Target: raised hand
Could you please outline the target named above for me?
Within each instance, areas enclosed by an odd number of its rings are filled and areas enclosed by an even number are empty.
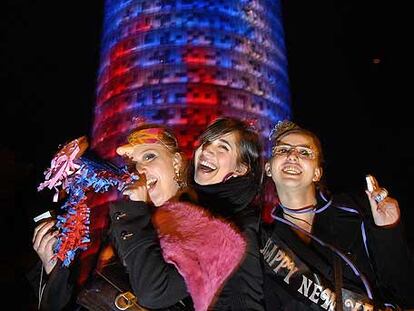
[[[129,196],[129,199],[133,201],[140,201],[147,202],[148,198],[148,192],[146,182],[146,178],[144,174],[140,174],[138,180],[128,185],[122,190],[122,194],[125,195]]]
[[[375,177],[371,176],[373,186],[372,191],[367,190],[365,191],[367,195],[369,200],[374,221],[377,226],[391,226],[395,224],[399,221],[400,217],[400,211],[398,203],[394,198],[388,196],[388,192],[385,188],[381,188],[378,183]]]

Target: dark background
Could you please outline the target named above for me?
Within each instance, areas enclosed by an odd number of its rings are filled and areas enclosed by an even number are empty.
[[[408,200],[412,187],[411,179],[414,173],[414,160],[412,144],[413,124],[411,114],[412,71],[408,69],[412,62],[412,56],[407,57],[408,28],[404,16],[406,9],[375,1],[306,1],[282,0],[294,120],[320,134],[325,149],[327,164],[325,174],[332,191],[359,191],[364,188],[365,174],[371,173],[399,200],[410,244],[414,242],[414,214]],[[30,289],[23,279],[25,270],[35,257],[31,248],[32,224],[31,218],[48,207],[53,207],[51,192],[36,193],[36,187],[43,179],[43,172],[60,143],[89,133],[93,118],[92,110],[94,105],[103,5],[97,1],[37,1],[9,0],[3,13],[2,22],[1,59],[2,110],[0,159],[1,181],[2,257],[1,276],[2,284],[19,296],[23,311],[29,309]]]

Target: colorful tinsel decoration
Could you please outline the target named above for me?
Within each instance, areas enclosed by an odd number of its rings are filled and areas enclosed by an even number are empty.
[[[104,193],[115,187],[120,191],[128,184],[138,180],[138,176],[128,172],[126,168],[119,168],[112,164],[99,159],[86,156],[82,156],[88,147],[87,137],[83,136],[64,145],[53,158],[51,162],[51,166],[44,173],[45,177],[45,181],[39,185],[37,190],[40,191],[46,188],[55,189],[54,202],[58,201],[60,192],[63,191],[67,194],[66,199],[61,208],[64,212],[57,217],[57,222],[56,226],[59,230],[58,237],[58,241],[55,247],[56,257],[61,260],[64,266],[69,266],[78,251],[87,249],[90,243],[89,229],[90,219],[90,209],[87,204],[87,197],[89,192]]]

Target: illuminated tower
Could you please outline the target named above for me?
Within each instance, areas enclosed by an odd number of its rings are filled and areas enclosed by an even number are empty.
[[[115,158],[114,148],[136,124],[138,119],[169,125],[178,134],[181,145],[188,154],[193,148],[195,138],[211,120],[220,115],[228,115],[256,121],[256,125],[264,135],[268,134],[273,124],[280,119],[290,118],[290,101],[285,50],[280,4],[277,0],[107,0],[105,6],[104,28],[102,38],[101,56],[93,130],[93,148],[105,159]]]

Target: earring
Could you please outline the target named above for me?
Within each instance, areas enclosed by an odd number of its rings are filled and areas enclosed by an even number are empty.
[[[319,182],[321,178],[321,176],[320,171],[315,171],[315,174],[312,180],[314,182]]]
[[[318,177],[317,175],[313,177],[312,181],[314,182],[318,182],[320,178],[319,179],[319,175]]]
[[[180,189],[184,188],[186,186],[186,182],[181,178],[180,170],[178,166],[179,165],[174,165],[174,171],[175,175],[173,179],[175,181],[179,188]]]

